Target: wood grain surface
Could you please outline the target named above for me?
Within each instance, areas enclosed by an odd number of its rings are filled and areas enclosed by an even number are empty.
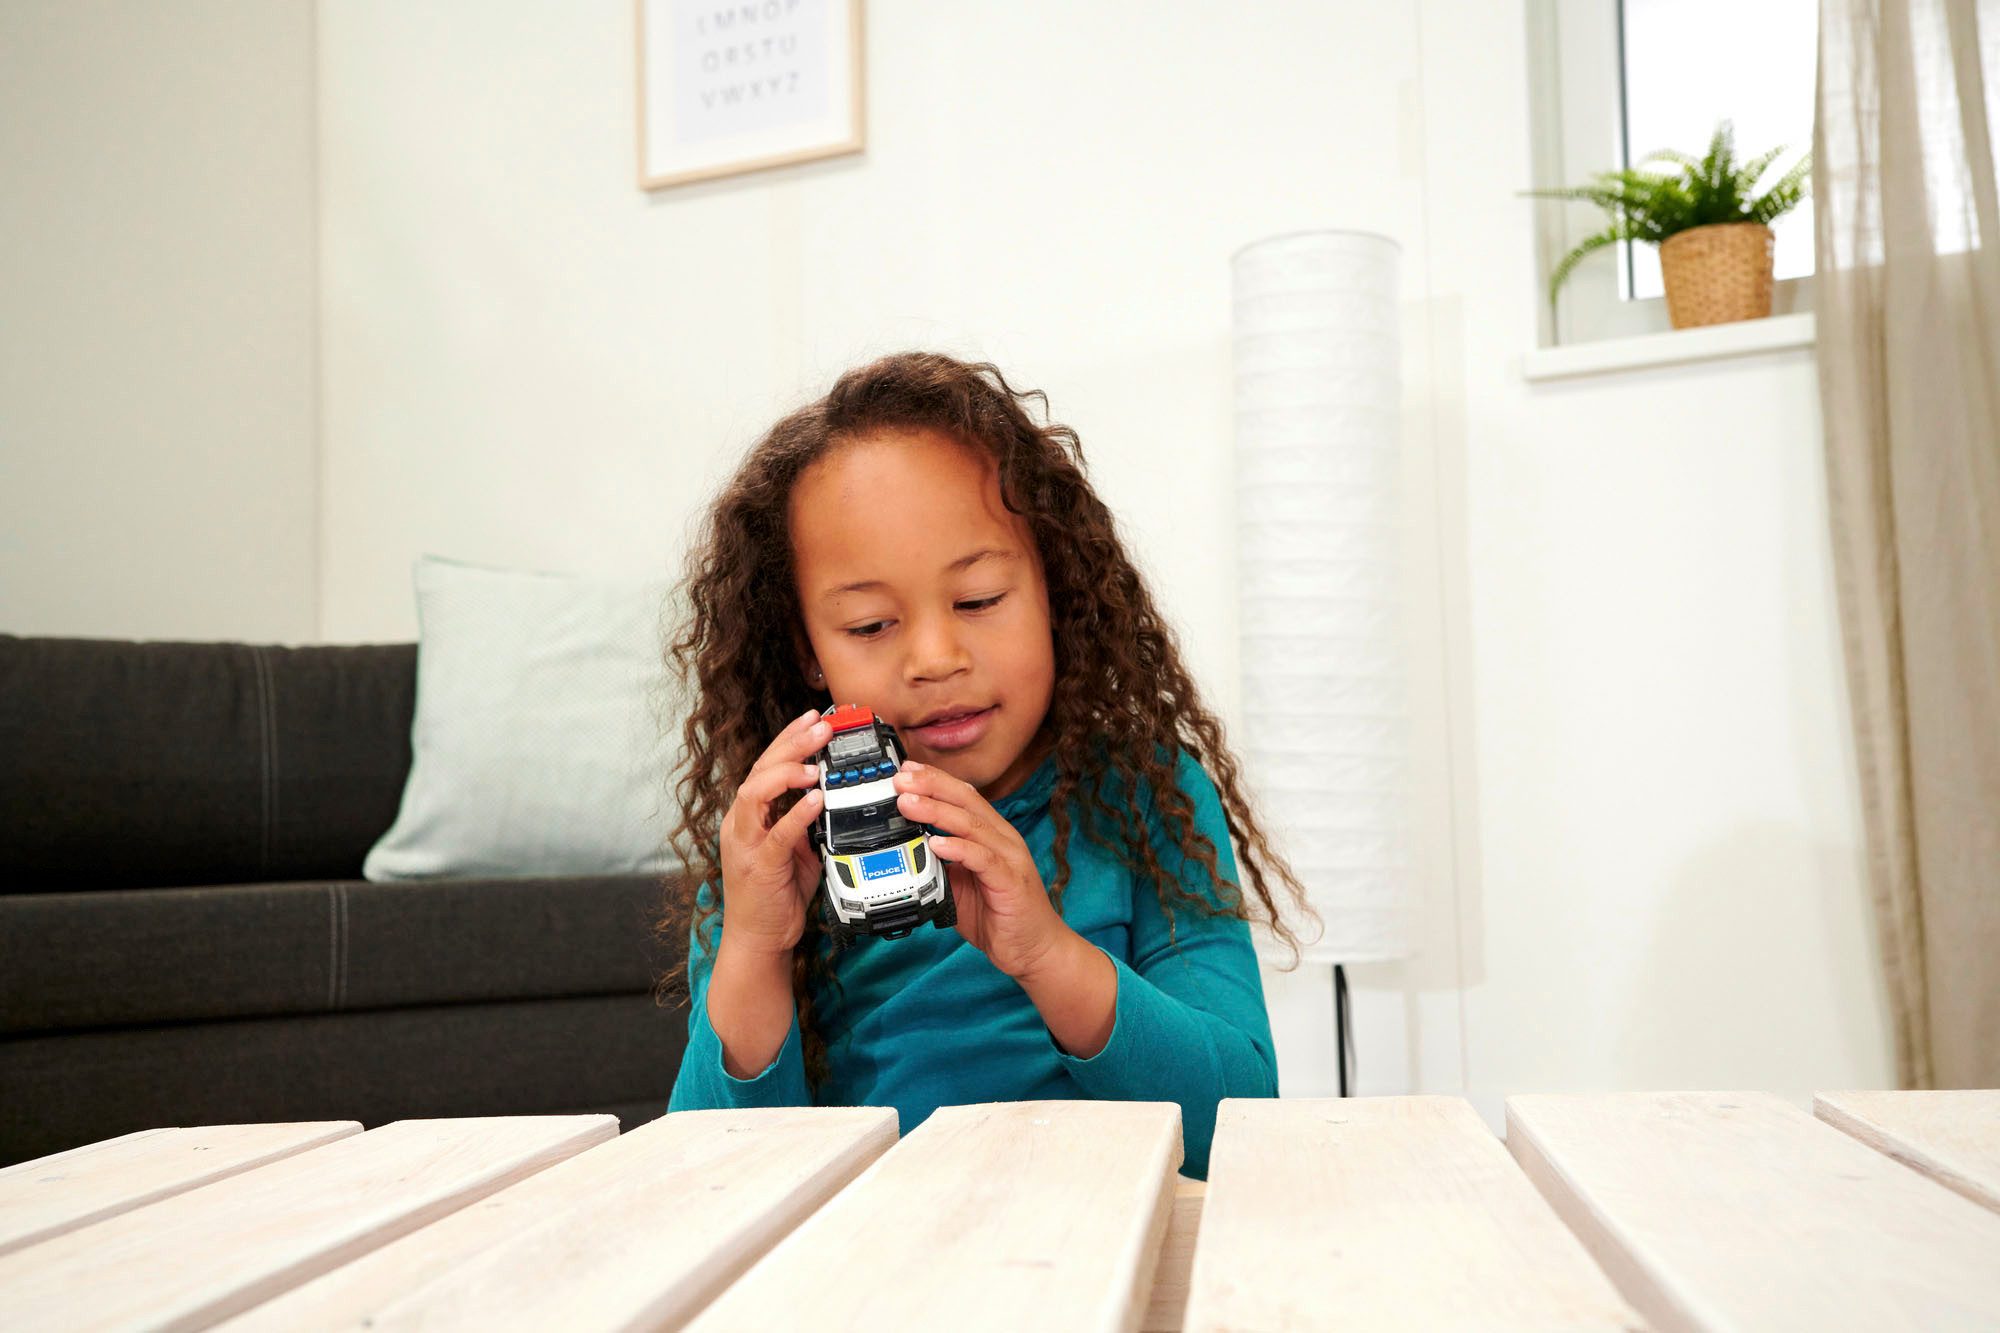
[[[1032,1101],[941,1107],[729,1288],[688,1327],[698,1329],[918,1330],[1134,1330],[1145,1311],[1182,1161],[1179,1106],[1169,1102]]]
[[[1924,1091],[1866,1091],[1823,1093],[1815,1097],[1814,1110],[1819,1118],[1987,1208],[2000,1212],[2000,1090],[1928,1090]]]
[[[140,1131],[0,1169],[0,1255],[134,1208],[362,1132],[359,1121],[335,1121],[156,1128]]]
[[[890,1108],[773,1108],[677,1112],[654,1119],[403,1237],[222,1325],[230,1333],[254,1330],[419,1328],[611,1330],[669,1328],[685,1320],[896,1141],[897,1114]]]
[[[1206,1183],[1180,1175],[1175,1182],[1172,1210],[1161,1247],[1146,1308],[1141,1320],[1141,1333],[1179,1333],[1183,1326],[1192,1264],[1206,1192]]]
[[[2000,1326],[2000,1218],[1835,1130],[1788,1101],[1760,1092],[1516,1096],[1507,1100],[1508,1146],[1641,1315],[1662,1329],[1992,1329]]]
[[[1334,1099],[1224,1100],[1220,1105],[1185,1323],[1187,1330],[1372,1328],[1621,1329],[1638,1326],[1638,1318],[1512,1161],[1500,1141],[1463,1099],[1414,1096]]]
[[[46,1329],[193,1330],[250,1307],[570,1156],[617,1136],[618,1120],[610,1115],[403,1120],[315,1148],[78,1228],[0,1257],[0,1328],[12,1333]]]

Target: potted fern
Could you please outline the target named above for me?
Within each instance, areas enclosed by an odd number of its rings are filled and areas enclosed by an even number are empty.
[[[1757,181],[1784,149],[1774,149],[1738,167],[1734,160],[1732,121],[1719,123],[1704,159],[1666,150],[1648,155],[1640,164],[1663,159],[1681,164],[1680,172],[1644,172],[1634,169],[1596,173],[1592,184],[1561,189],[1521,191],[1519,195],[1588,200],[1608,210],[1612,224],[1575,247],[1556,267],[1549,284],[1550,302],[1578,262],[1591,252],[1625,239],[1658,244],[1670,322],[1676,328],[1766,317],[1771,311],[1773,256],[1771,222],[1797,205],[1806,194],[1811,158],[1810,152],[1760,196],[1751,197]]]

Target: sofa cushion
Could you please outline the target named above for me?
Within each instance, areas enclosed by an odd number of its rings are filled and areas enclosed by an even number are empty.
[[[669,776],[677,749],[670,734],[682,715],[663,659],[663,620],[670,584],[642,575],[584,575],[508,569],[425,555],[413,567],[420,628],[411,770],[395,820],[363,861],[362,876],[373,881],[482,877],[662,873],[678,862],[670,845]]]
[[[660,876],[434,881],[417,887],[354,880],[0,896],[0,1035],[220,1018],[319,1013],[433,1004],[642,992],[685,954],[685,940],[654,944],[650,930],[664,900]]]
[[[0,636],[0,842],[0,892],[45,892],[359,877],[367,850],[395,818],[409,766],[417,645],[282,645]]]

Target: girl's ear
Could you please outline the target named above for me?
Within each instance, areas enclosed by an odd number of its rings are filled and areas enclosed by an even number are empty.
[[[811,689],[819,690],[825,688],[825,679],[808,636],[799,627],[794,626],[792,634],[792,644],[801,675]]]

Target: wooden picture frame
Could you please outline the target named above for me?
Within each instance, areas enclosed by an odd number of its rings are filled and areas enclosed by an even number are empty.
[[[635,0],[638,179],[646,191],[863,151],[865,144],[864,0]]]

